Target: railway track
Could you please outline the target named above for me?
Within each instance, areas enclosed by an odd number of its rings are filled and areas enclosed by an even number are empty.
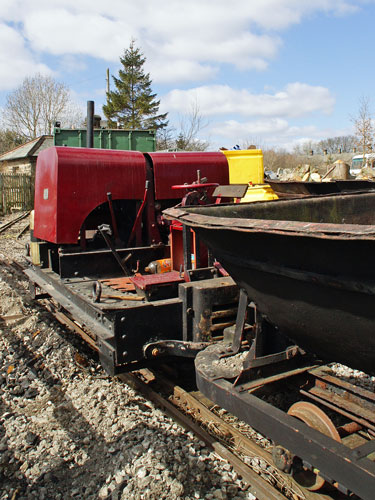
[[[176,420],[193,432],[222,458],[230,463],[238,474],[249,485],[249,489],[258,500],[282,500],[286,499],[299,500],[328,500],[349,498],[335,490],[329,493],[314,493],[302,488],[287,474],[283,473],[274,467],[271,453],[271,449],[266,449],[258,444],[245,433],[220,415],[216,406],[198,391],[185,389],[179,385],[171,382],[158,370],[142,369],[133,373],[123,374],[118,377],[141,392],[144,396],[163,408]],[[92,349],[96,350],[95,339],[65,311],[60,311],[50,299],[39,302],[40,306],[46,309],[61,323],[80,336],[89,344]],[[33,301],[28,295],[27,290],[18,282],[25,279],[23,272],[24,266],[16,261],[5,261],[1,264],[15,276],[15,290],[22,295],[28,305],[32,305]]]
[[[271,451],[265,449],[238,429],[235,425],[230,424],[215,411],[215,405],[198,391],[188,391],[177,385],[168,381],[160,373],[149,370],[140,370],[139,372],[121,375],[120,379],[139,390],[150,400],[162,407],[184,426],[191,430],[223,459],[228,461],[245,482],[249,483],[249,490],[258,500],[282,500],[287,499],[300,500],[327,500],[348,498],[338,492],[334,491],[329,494],[312,492],[300,487],[290,476],[279,471],[273,464]],[[250,460],[253,464],[249,465]]]
[[[264,471],[263,476],[259,475],[240,458],[240,453],[233,451],[233,441],[234,436],[240,439],[239,432],[231,428],[220,419],[199,399],[204,397],[198,393],[193,395],[176,385],[168,383],[156,374],[148,370],[143,370],[135,374],[121,374],[120,379],[142,392],[149,399],[163,408],[186,428],[192,431],[224,460],[228,461],[242,478],[249,486],[249,490],[257,499],[282,500],[293,497],[285,495],[266,480]],[[253,444],[251,454],[261,457],[262,453],[260,448]],[[305,498],[302,492],[297,490],[292,491],[296,498]],[[169,397],[165,394],[165,390],[172,390]],[[153,387],[154,383],[159,386],[158,390]],[[243,441],[243,449],[247,448],[245,441]]]
[[[0,226],[0,234],[4,232],[13,226],[17,223],[26,218],[30,213],[31,212],[25,212],[10,221]],[[26,225],[17,236],[17,238],[22,235],[25,231],[29,224]]]

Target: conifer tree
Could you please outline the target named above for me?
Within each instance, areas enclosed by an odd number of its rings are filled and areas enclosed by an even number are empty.
[[[128,129],[160,129],[166,127],[168,123],[166,119],[168,113],[158,114],[160,100],[156,100],[156,94],[152,93],[150,75],[145,73],[143,67],[146,60],[139,48],[135,47],[135,41],[131,40],[129,48],[125,50],[124,56],[119,59],[123,67],[119,71],[118,78],[112,76],[116,89],[107,93],[107,104],[103,106],[103,110],[108,122],[109,127],[115,127],[118,122],[121,128]]]

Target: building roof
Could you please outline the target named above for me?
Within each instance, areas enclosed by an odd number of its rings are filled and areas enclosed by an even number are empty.
[[[0,162],[33,157],[37,157],[40,151],[49,147],[53,146],[53,135],[44,135],[32,140],[9,151],[0,155]]]

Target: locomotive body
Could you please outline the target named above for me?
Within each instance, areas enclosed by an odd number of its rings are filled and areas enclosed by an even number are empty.
[[[163,355],[193,356],[235,320],[235,303],[238,293],[237,287],[229,277],[219,277],[219,272],[208,264],[208,255],[193,232],[184,230],[180,223],[173,224],[163,217],[162,210],[180,203],[213,203],[212,193],[216,186],[229,184],[229,163],[223,153],[146,153],[85,148],[53,147],[40,153],[36,170],[34,219],[31,245],[32,267],[26,271],[30,279],[32,292],[37,297],[39,289],[51,296],[80,324],[86,326],[106,370],[111,374],[134,368],[135,364]],[[150,274],[160,260],[166,263],[167,272]]]

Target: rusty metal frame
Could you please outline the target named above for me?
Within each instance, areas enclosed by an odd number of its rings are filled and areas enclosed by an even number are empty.
[[[206,342],[212,341],[216,337],[223,334],[225,328],[234,324],[237,305],[238,293],[238,287],[230,277],[216,278],[206,279],[184,283],[179,285],[179,297],[182,302],[183,312],[182,317],[183,325],[182,323],[183,341]]]
[[[338,489],[346,494],[352,492],[358,495],[364,500],[372,500],[375,487],[375,463],[368,459],[367,455],[374,451],[375,441],[371,441],[353,450],[299,421],[249,392],[238,392],[232,383],[226,379],[212,377],[212,364],[214,360],[219,358],[220,354],[211,349],[206,349],[198,354],[195,361],[197,385],[200,391],[207,397],[263,434],[295,455],[301,458],[305,467],[318,469],[320,475],[329,482],[338,484]]]
[[[191,227],[221,228],[238,231],[267,233],[293,236],[307,236],[316,238],[337,239],[357,237],[359,239],[373,239],[375,235],[374,224],[349,224],[344,222],[338,223],[312,222],[293,220],[278,220],[262,218],[251,218],[245,217],[215,216],[216,205],[196,208],[192,207],[171,208],[164,211],[166,217],[178,220]],[[367,200],[374,200],[375,192],[364,192],[366,193],[328,195],[319,197],[314,196],[303,198],[303,204],[313,206],[318,204],[323,197],[338,210],[339,204],[347,202],[353,203],[361,197],[361,204],[366,205]],[[292,207],[296,203],[301,203],[301,200],[275,200],[267,201],[267,205],[277,204],[280,208],[284,205]],[[228,210],[228,214],[233,213],[233,205],[223,205],[219,206],[222,213]],[[237,204],[236,213],[246,210],[246,204],[242,204],[239,209]]]
[[[321,366],[308,371],[308,381],[300,391],[301,394],[346,417],[362,426],[375,432],[375,397],[374,393],[366,389],[354,385],[333,375],[329,366]]]

